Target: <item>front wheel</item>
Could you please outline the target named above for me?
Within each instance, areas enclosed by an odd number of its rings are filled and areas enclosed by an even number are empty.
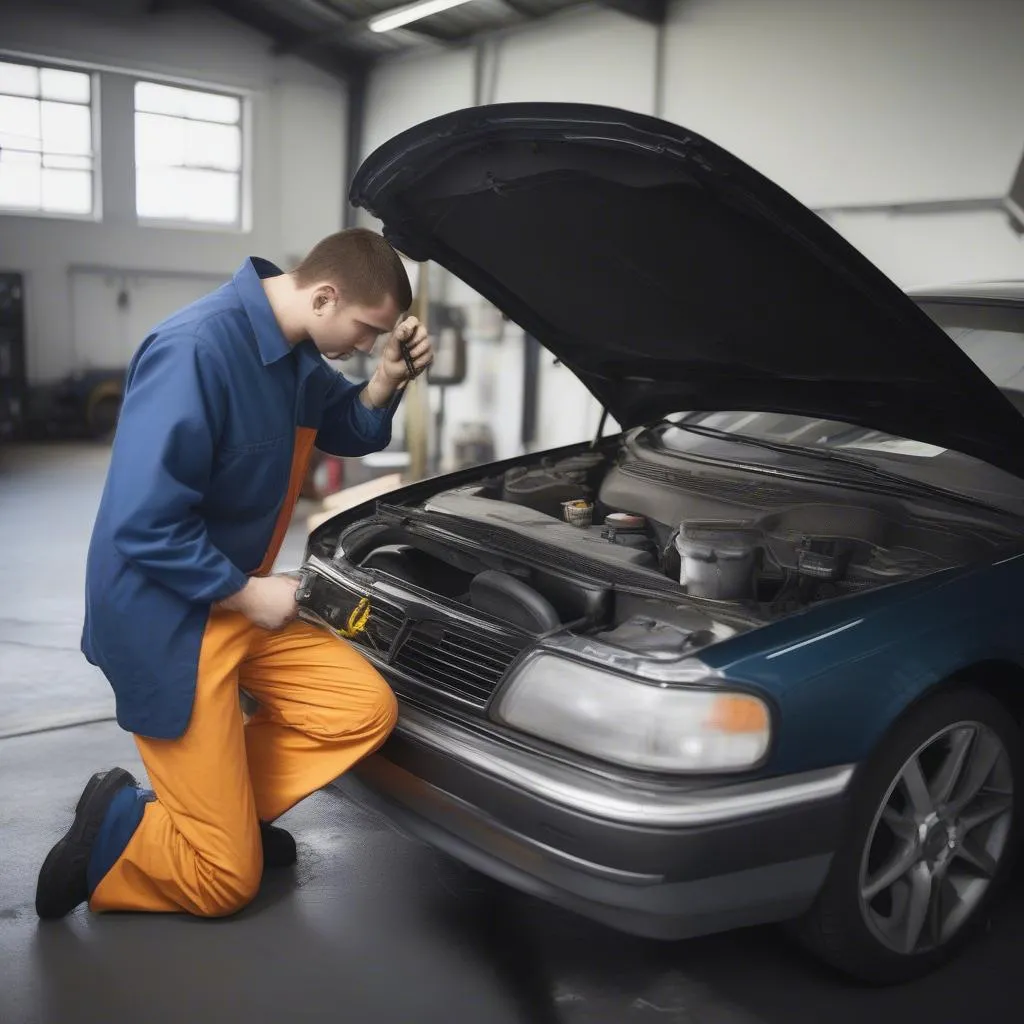
[[[798,926],[799,936],[816,955],[856,978],[878,984],[904,981],[927,973],[952,956],[984,919],[988,906],[1008,874],[1017,844],[1022,788],[1020,727],[998,701],[981,690],[962,690],[933,697],[910,714],[882,744],[854,784],[849,835],[843,848],[836,854],[828,878],[814,907]]]

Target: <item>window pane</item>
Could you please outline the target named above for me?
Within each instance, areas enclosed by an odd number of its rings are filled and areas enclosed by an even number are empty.
[[[35,97],[39,95],[39,74],[37,68],[19,64],[0,62],[0,93],[5,93],[23,96]]]
[[[241,105],[239,98],[145,82],[137,82],[135,89],[135,107],[137,111],[174,115],[228,124],[238,123],[240,119]]]
[[[159,219],[228,224],[235,224],[239,221],[242,155],[241,101],[235,97],[138,81],[136,85],[136,209],[141,219]]]
[[[42,97],[46,99],[79,103],[86,103],[90,102],[91,83],[90,76],[85,73],[46,68],[42,68],[40,72],[41,91]]]
[[[185,161],[185,148],[184,121],[178,118],[146,113],[137,113],[135,119],[136,129],[135,146],[136,166],[181,166]]]
[[[92,136],[90,111],[88,107],[43,101],[42,106],[42,124],[44,149],[49,152],[66,154],[87,155],[92,152]]]
[[[184,90],[167,86],[144,82],[137,82],[135,88],[135,109],[140,111],[178,115],[184,114]]]
[[[0,207],[58,213],[89,215],[93,209],[93,123],[91,105],[91,75],[87,73],[0,61]]]
[[[140,168],[137,172],[137,211],[140,218],[153,218],[228,224],[237,223],[239,207],[239,175],[182,168]]]
[[[187,91],[185,113],[191,118],[228,124],[237,124],[240,119],[240,101],[236,98],[227,96],[191,91]]]
[[[40,116],[39,102],[35,100],[4,96],[0,95],[0,145],[4,148],[39,151],[41,147],[39,120]]]
[[[11,149],[0,149],[0,167],[7,163],[17,164],[25,166],[30,166],[38,169],[42,166],[43,156],[39,153],[18,151]]]
[[[0,164],[0,206],[27,209],[39,209],[41,204],[41,173],[38,167],[3,160]]]
[[[140,166],[136,172],[136,210],[139,217],[145,219],[170,219],[181,220],[185,219],[182,204],[182,195],[178,189],[177,170],[156,167]]]
[[[228,224],[237,222],[239,215],[239,175],[208,171],[187,170],[181,172],[186,200],[186,214],[189,220]]]
[[[42,174],[42,205],[44,210],[51,212],[77,214],[89,214],[92,210],[92,175],[87,171],[55,170],[43,169]]]
[[[234,126],[196,122],[182,122],[185,126],[185,162],[191,167],[210,167],[237,172],[241,166],[241,140],[240,129]]]

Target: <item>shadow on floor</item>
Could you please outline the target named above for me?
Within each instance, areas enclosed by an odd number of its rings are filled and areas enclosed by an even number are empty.
[[[926,1020],[931,1024],[960,1024],[964,1022],[1004,1022],[1018,1019],[1019,1013],[1008,1011],[1009,994],[1017,988],[1024,937],[1024,872],[1019,869],[985,928],[953,962],[922,981],[881,989],[858,985],[817,962],[777,927],[760,927],[671,944],[628,937],[514,894],[498,900],[513,906],[514,934],[521,944],[516,975],[530,972],[530,990],[547,989],[561,1015],[533,1019],[598,1024],[645,1019],[702,1024],[859,1024],[876,1018]]]

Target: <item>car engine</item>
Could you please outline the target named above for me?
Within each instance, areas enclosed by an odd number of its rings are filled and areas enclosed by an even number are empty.
[[[635,433],[611,451],[586,450],[558,460],[547,459],[439,493],[416,506],[378,505],[377,515],[351,525],[338,540],[336,559],[375,578],[400,581],[403,586],[535,638],[565,630],[650,656],[674,656],[824,601],[921,576],[996,549],[1001,534],[978,523],[955,522],[936,509],[827,482],[810,482],[717,465],[702,466],[650,447]]]

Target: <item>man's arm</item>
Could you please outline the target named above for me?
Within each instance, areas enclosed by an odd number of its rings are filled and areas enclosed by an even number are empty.
[[[397,404],[388,401],[381,407],[369,407],[363,400],[363,392],[370,384],[359,384],[349,381],[343,375],[335,373],[335,378],[326,398],[322,420],[315,444],[318,449],[330,455],[356,457],[382,450],[391,442],[392,421]]]
[[[425,328],[414,318],[408,318],[390,336],[382,354],[381,360],[371,380],[362,385],[349,382],[340,374],[336,374],[332,389],[328,394],[315,446],[328,454],[340,456],[360,456],[386,448],[390,442],[392,422],[397,403],[395,393],[406,386],[410,379],[409,366],[417,375],[430,366],[433,357],[432,348]],[[409,355],[408,361],[402,351],[403,342]]]
[[[194,603],[214,603],[241,591],[248,578],[212,543],[198,509],[210,482],[216,440],[223,425],[226,406],[226,383],[223,370],[204,352],[200,340],[184,333],[157,338],[139,357],[124,399],[109,472],[109,505],[113,520],[113,541],[120,554],[151,578]]]

